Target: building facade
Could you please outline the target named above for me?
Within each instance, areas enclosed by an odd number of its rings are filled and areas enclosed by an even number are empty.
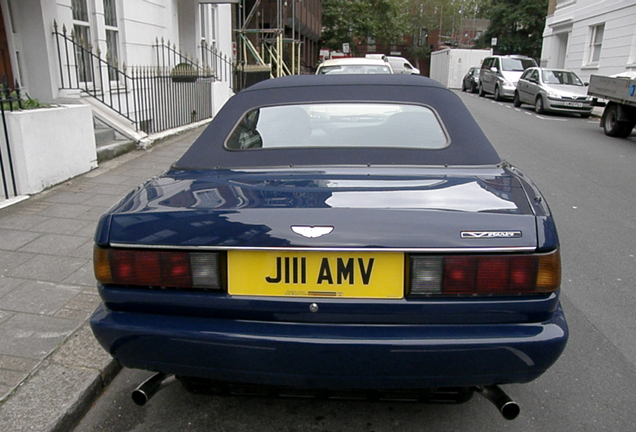
[[[551,0],[543,38],[541,66],[546,67],[572,69],[585,81],[589,81],[590,75],[611,75],[628,71],[636,72],[636,0],[615,0],[611,1],[595,0]]]
[[[155,133],[211,118],[233,93],[234,66],[233,24],[239,9],[237,0],[0,0],[0,88],[6,98],[16,88],[23,99],[31,98],[54,106],[47,109],[7,113],[4,117],[9,139],[0,139],[0,201],[19,195],[31,194],[98,166],[100,145],[97,138],[86,138],[69,146],[67,133],[44,129],[66,122],[66,127],[77,127],[82,138],[97,125],[113,130],[116,136],[143,145],[145,139]],[[24,131],[43,130],[38,136],[40,143],[30,144]],[[33,125],[22,126],[17,123],[32,117]],[[63,121],[65,111],[77,113]],[[53,113],[57,116],[55,121],[45,119]],[[88,110],[88,115],[76,114]]]

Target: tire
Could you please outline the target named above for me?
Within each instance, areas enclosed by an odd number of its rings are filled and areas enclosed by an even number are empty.
[[[497,85],[494,90],[494,97],[495,101],[502,101],[503,99],[501,96],[499,86]]]
[[[513,103],[514,107],[519,108],[522,104],[519,97],[518,92],[515,92],[514,95],[513,99]]]
[[[612,104],[606,107],[603,113],[603,117],[602,119],[604,131],[607,136],[614,137],[627,137],[631,132],[631,128],[629,123],[625,122],[618,121],[618,105]]]
[[[472,81],[471,86],[470,90],[472,94],[473,92],[473,94],[478,92],[478,90],[477,85],[473,82]]]
[[[478,93],[480,97],[484,97],[485,96],[485,92],[482,85],[480,83]]]
[[[462,92],[465,92],[467,89],[465,84],[462,80],[462,86],[461,88]]]
[[[537,114],[541,114],[545,113],[544,104],[542,97],[543,96],[538,96],[535,101],[535,111]]]

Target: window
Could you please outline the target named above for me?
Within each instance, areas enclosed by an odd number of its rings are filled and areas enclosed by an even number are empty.
[[[502,61],[504,71],[522,71],[530,67],[536,66],[536,63],[531,59],[509,58],[503,58]]]
[[[548,84],[561,84],[570,85],[583,86],[583,84],[579,78],[575,73],[567,71],[553,70],[544,70],[542,77],[544,82]]]
[[[434,112],[429,108],[423,106],[373,103],[324,103],[265,107],[249,112],[241,121],[226,143],[227,148],[236,150],[311,147],[327,148],[332,147],[389,148],[412,148],[428,150],[445,148],[448,144],[447,137]]]
[[[119,66],[119,58],[118,47],[119,39],[116,9],[115,0],[103,0],[105,24],[106,36],[106,46],[107,48],[106,59],[110,67],[108,68],[109,78],[112,82],[117,79],[117,74],[116,70]]]
[[[93,74],[90,65],[90,56],[92,44],[91,31],[89,19],[89,13],[86,0],[72,0],[73,29],[76,43],[83,49],[76,50],[76,61],[78,72],[79,80],[83,82],[92,82],[92,78]]]
[[[604,32],[604,24],[591,27],[588,64],[591,65],[598,65],[600,60],[602,43]]]
[[[216,13],[217,11],[215,6],[210,4],[201,4],[199,9],[200,17],[200,26],[201,42],[205,42],[210,49],[214,50],[216,49],[217,35],[217,18]]]
[[[628,60],[627,67],[635,67],[636,65],[636,26],[635,24],[633,31],[630,53]]]

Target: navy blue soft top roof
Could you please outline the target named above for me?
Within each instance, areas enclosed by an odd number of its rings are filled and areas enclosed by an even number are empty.
[[[344,164],[349,165],[367,164],[378,165],[490,165],[500,163],[500,158],[458,96],[432,79],[413,75],[302,75],[266,80],[246,89],[231,97],[207,128],[175,165],[175,169],[197,169],[324,165]],[[223,144],[246,112],[258,107],[284,104],[326,102],[363,102],[367,101],[417,104],[429,106],[437,112],[449,135],[451,144],[444,149],[434,150],[398,148],[293,148],[240,151],[226,149]]]

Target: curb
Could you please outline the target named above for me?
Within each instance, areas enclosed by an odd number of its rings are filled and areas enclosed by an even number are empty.
[[[121,369],[120,365],[107,354],[96,341],[91,332],[89,322],[85,323],[46,359],[42,362],[35,372],[24,381],[10,396],[0,408],[0,430],[16,432],[27,431],[56,432],[67,432],[73,429]]]

